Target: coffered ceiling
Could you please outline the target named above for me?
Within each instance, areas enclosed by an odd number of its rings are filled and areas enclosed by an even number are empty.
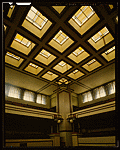
[[[74,92],[78,94],[96,86],[115,79],[115,52],[117,49],[115,42],[117,38],[116,35],[116,30],[118,23],[118,12],[116,3],[110,4],[101,4],[99,3],[95,5],[91,4],[87,5],[80,3],[74,6],[72,6],[69,4],[54,6],[57,4],[49,4],[43,5],[39,3],[33,3],[30,5],[10,5],[7,3],[3,3],[3,40],[5,60],[5,82],[31,90],[49,95],[50,95],[62,84],[70,85],[70,88],[74,89]],[[98,74],[101,80],[97,78]]]

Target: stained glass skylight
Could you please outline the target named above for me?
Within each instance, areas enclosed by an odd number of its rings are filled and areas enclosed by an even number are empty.
[[[40,29],[42,29],[47,22],[49,20],[44,16],[36,9],[32,6],[31,7],[26,17],[27,20],[34,25]]]
[[[106,56],[107,55],[113,51],[115,50],[115,46],[113,46],[113,47],[106,51],[105,52]]]
[[[20,57],[13,54],[14,53],[7,52],[6,55],[19,61],[20,59]]]
[[[37,69],[38,67],[38,66],[32,63],[29,64],[29,65]]]
[[[72,18],[80,27],[94,14],[95,13],[92,7],[90,6],[82,6],[75,14]]]
[[[92,39],[95,43],[96,42],[98,41],[109,33],[108,29],[105,27],[96,34],[92,37]]]
[[[83,52],[85,51],[80,47],[74,51],[73,54],[77,57],[78,56]]]
[[[60,30],[55,36],[53,39],[61,45],[69,38],[67,35]]]
[[[63,61],[62,61],[58,64],[62,67],[66,65],[67,64]]]
[[[93,59],[87,63],[88,66],[94,63],[95,62],[97,61],[94,59]]]
[[[49,52],[43,49],[40,53],[40,54],[46,58],[49,58],[51,55]]]
[[[77,73],[79,71],[77,69],[73,71],[73,74]]]
[[[14,39],[15,40],[17,41],[25,46],[29,47],[31,43],[31,42],[19,34],[17,33]]]

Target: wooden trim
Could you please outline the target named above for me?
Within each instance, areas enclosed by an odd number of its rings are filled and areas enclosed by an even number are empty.
[[[61,132],[72,132],[72,130],[60,130],[62,131],[58,131]]]
[[[101,113],[109,111],[111,111],[115,110],[115,101],[114,100],[100,105],[99,105],[84,109],[74,112],[71,114],[76,114],[76,118],[78,118],[87,116]],[[68,117],[70,115],[69,113]]]
[[[52,147],[53,145],[53,140],[51,139],[33,139],[35,140],[31,139],[26,139],[22,140],[24,139],[18,139],[20,140],[17,139],[15,140],[6,140],[5,143],[21,143],[19,144],[24,143],[28,143],[37,142],[35,143],[40,142],[52,142]],[[44,147],[45,147],[45,146],[44,145]]]
[[[33,109],[29,108],[27,108],[23,107],[25,108],[21,107],[7,104],[5,104],[5,113],[9,113],[23,115],[27,116],[40,117],[49,119],[53,119],[54,118],[54,114],[58,115],[56,114],[58,113],[53,113],[48,111],[38,110]]]

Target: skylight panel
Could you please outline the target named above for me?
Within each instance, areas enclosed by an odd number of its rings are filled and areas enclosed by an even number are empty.
[[[6,55],[19,61],[20,59],[20,57],[13,54],[14,53],[7,52]]]
[[[63,73],[70,69],[71,68],[73,67],[71,66],[65,62],[64,61],[60,61],[57,65],[52,68],[54,69],[62,73]]]
[[[36,68],[37,70],[38,66],[32,63],[28,64],[32,67]]]
[[[77,69],[73,71],[73,74],[75,74],[79,71]]]
[[[43,56],[48,59],[51,55],[50,53],[43,49],[39,54]]]
[[[80,27],[94,14],[95,13],[91,6],[82,6],[75,14],[72,18]]]
[[[14,39],[15,40],[27,47],[29,47],[31,43],[31,42],[19,34],[17,33]]]
[[[83,52],[85,51],[80,47],[74,51],[73,54],[77,57],[78,56]]]
[[[53,39],[61,45],[66,41],[69,37],[60,30]]]
[[[41,30],[47,22],[49,20],[44,16],[36,9],[32,6],[28,13],[26,17],[27,20]]]
[[[62,61],[58,64],[62,67],[66,65],[67,64],[63,61]]]
[[[88,66],[94,63],[95,62],[97,61],[94,59],[93,59],[87,63]]]
[[[52,75],[53,75],[53,73],[49,71],[48,70],[47,74]]]
[[[98,41],[109,33],[108,29],[105,27],[96,34],[92,37],[92,39],[95,43],[96,42]]]
[[[115,46],[113,46],[113,47],[106,51],[105,52],[106,56],[107,55],[113,51],[115,50]]]

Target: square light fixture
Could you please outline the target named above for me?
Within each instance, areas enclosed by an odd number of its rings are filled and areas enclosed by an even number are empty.
[[[17,33],[11,45],[9,46],[11,47],[27,55],[28,55],[30,51],[34,48],[35,44],[27,39],[21,35]]]
[[[24,70],[36,75],[41,71],[44,69],[32,63],[29,63],[29,64]]]
[[[51,6],[60,14],[66,6]]]
[[[74,79],[76,79],[84,75],[85,74],[81,72],[77,69],[75,70],[69,74],[67,75],[70,77]]]
[[[101,66],[101,64],[95,59],[93,59],[91,60],[82,66],[84,68],[90,72],[91,71]]]
[[[68,56],[70,59],[77,63],[81,62],[83,60],[89,56],[91,55],[87,53],[82,47],[79,47],[69,55]]]
[[[115,46],[113,46],[113,47],[109,49],[103,53],[101,55],[108,61],[110,61],[114,59],[115,57]]]
[[[88,40],[89,43],[97,50],[98,50],[113,40],[114,40],[113,36],[111,34],[107,28],[108,27],[105,27],[103,28]]]
[[[36,60],[43,63],[43,64],[47,65],[51,63],[56,57],[47,51],[48,50],[42,49],[39,53],[35,58],[35,60]]]
[[[51,81],[58,77],[59,76],[49,71],[47,73],[42,76],[42,77]]]
[[[19,67],[21,63],[22,63],[24,59],[10,52],[7,52],[5,56],[5,62],[12,65],[16,67]]]
[[[42,37],[51,25],[52,23],[43,15],[42,14],[42,13],[38,11],[35,7],[31,6],[31,7],[22,25],[22,26],[34,34],[40,38]]]
[[[55,48],[56,49],[60,52],[62,53],[64,51],[71,45],[74,41],[61,30],[60,30],[48,44]]]
[[[100,20],[100,19],[95,12],[91,6],[82,6],[72,17],[68,22],[82,35],[96,23]]]
[[[71,66],[65,62],[63,61],[59,62],[55,67],[52,68],[54,69],[62,73],[63,73],[70,69],[72,66]]]

